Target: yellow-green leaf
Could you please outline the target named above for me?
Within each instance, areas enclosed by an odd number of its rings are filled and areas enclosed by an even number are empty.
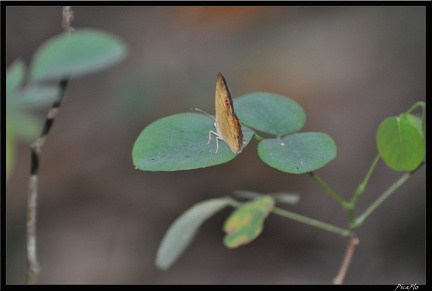
[[[227,233],[224,239],[225,246],[229,248],[235,248],[248,243],[258,237],[263,229],[264,220],[272,209],[274,208],[275,200],[272,196],[263,196],[240,206],[233,212],[225,222],[224,227],[224,231]]]

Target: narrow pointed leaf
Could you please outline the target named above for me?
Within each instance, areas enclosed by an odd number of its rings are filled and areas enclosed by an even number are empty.
[[[218,198],[205,201],[196,204],[189,209],[176,219],[166,232],[158,249],[155,263],[158,268],[164,270],[169,268],[178,258],[190,244],[201,225],[209,218],[219,211],[228,206],[235,206],[236,202],[232,199],[228,197]]]
[[[235,196],[235,197],[247,199],[254,199],[265,196],[270,196],[274,198],[275,198],[278,203],[290,204],[290,205],[298,203],[300,199],[299,195],[297,193],[277,192],[269,193],[265,193],[265,194],[247,190],[236,190],[235,192],[234,190]]]

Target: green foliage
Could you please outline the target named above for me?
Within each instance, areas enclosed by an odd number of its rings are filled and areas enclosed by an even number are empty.
[[[15,92],[20,87],[24,80],[25,68],[23,61],[19,59],[16,59],[10,66],[7,71],[6,88],[6,96],[11,97],[13,92]]]
[[[410,116],[406,118],[398,117],[391,117],[384,120],[380,125],[377,132],[377,145],[380,156],[386,163],[389,167],[397,171],[410,171],[414,170],[422,163],[425,152],[425,138],[422,133],[421,126],[421,120],[412,115],[407,115]]]
[[[13,146],[14,142],[13,137],[10,130],[6,130],[6,173],[6,177],[9,177],[10,172],[11,172],[14,161],[15,154],[15,150]]]
[[[250,242],[261,234],[264,224],[264,220],[275,206],[275,199],[270,196],[263,196],[240,206],[229,216],[224,225],[224,230],[227,234],[224,239],[225,246],[229,248],[235,248]]]
[[[263,161],[270,166],[284,172],[296,174],[300,174],[312,171],[321,168],[336,157],[336,146],[332,138],[324,133],[316,132],[309,132],[305,133],[294,133],[283,138],[273,139],[266,139],[260,142],[258,146],[258,154]]]
[[[227,206],[234,206],[238,203],[232,199],[227,197],[223,197],[200,202],[196,204],[186,211],[179,217],[174,222],[169,228],[165,234],[158,249],[155,263],[158,268],[162,269],[166,269],[170,267],[184,251],[194,238],[196,233],[200,227],[207,219]]]
[[[29,84],[25,84],[26,76],[25,64],[19,59],[13,62],[7,70],[6,83],[6,174],[7,178],[13,166],[14,156],[14,143],[18,140],[29,140],[35,138],[40,130],[39,120],[31,115],[30,110],[46,106],[54,102],[60,93],[57,86],[42,84],[41,81],[77,76],[97,71],[115,63],[125,56],[125,44],[113,36],[104,32],[91,30],[81,30],[70,35],[64,34],[54,37],[46,42],[39,48],[32,61]]]
[[[212,136],[211,142],[207,144],[210,129],[214,131],[213,122],[208,116],[197,113],[182,113],[160,119],[147,126],[140,134],[135,143],[132,152],[132,157],[133,163],[139,170],[158,171],[169,171],[186,170],[200,168],[217,165],[228,162],[236,157],[225,142],[219,140],[219,149],[217,154],[215,154],[216,146],[215,136]],[[248,144],[253,135],[253,131],[243,126],[244,143],[244,147]]]
[[[274,198],[277,203],[279,203],[291,205],[296,204],[298,203],[300,199],[299,195],[295,193],[277,192],[263,194],[256,192],[252,191],[240,190],[236,190],[235,192],[234,190],[235,197],[239,198],[252,199],[258,198],[264,196],[270,196]]]
[[[256,92],[244,95],[235,99],[237,114],[242,124],[244,124],[256,130],[277,136],[286,135],[298,131],[304,126],[306,118],[304,110],[298,103],[293,100],[283,96],[269,93]]]
[[[205,220],[226,206],[238,207],[225,222],[224,227],[226,234],[224,241],[225,247],[234,248],[250,243],[263,231],[264,219],[271,213],[344,236],[350,236],[378,206],[394,192],[409,176],[405,175],[377,198],[357,219],[354,215],[355,203],[362,194],[379,159],[376,157],[363,181],[358,187],[350,200],[346,200],[335,191],[313,172],[327,164],[335,158],[337,153],[336,144],[329,135],[319,132],[296,132],[303,127],[306,119],[304,111],[296,102],[283,96],[267,93],[252,93],[234,99],[236,111],[242,125],[245,148],[253,136],[258,140],[258,155],[264,163],[283,172],[297,174],[308,173],[348,212],[349,228],[345,229],[286,210],[275,207],[276,203],[292,204],[298,202],[298,195],[287,193],[271,193],[264,195],[250,191],[236,191],[237,196],[251,200],[242,204],[229,198],[214,199],[198,203],[179,217],[168,230],[159,248],[156,263],[158,268],[165,269],[169,268],[191,242],[196,232]],[[132,151],[133,163],[138,169],[152,171],[170,171],[194,169],[226,163],[236,157],[224,142],[220,140],[219,153],[215,154],[215,141],[207,145],[209,131],[213,129],[213,120],[201,114],[191,113],[182,113],[157,120],[146,127],[137,138]],[[377,133],[377,143],[380,156],[392,169],[411,171],[417,168],[423,161],[425,154],[425,104],[420,102],[403,115],[386,119],[380,126]],[[423,107],[422,118],[417,117],[408,112],[419,106]],[[253,129],[271,136],[265,138],[258,135]]]
[[[56,87],[48,86],[29,85],[23,88],[25,73],[25,65],[19,58],[11,64],[7,71],[6,82],[6,177],[9,177],[11,171],[13,166],[15,152],[14,145],[15,141],[20,139],[27,140],[34,138],[40,129],[38,120],[29,113],[28,110],[49,104],[56,98],[58,89]]]
[[[336,157],[336,146],[333,140],[328,135],[321,133],[292,133],[303,127],[305,120],[305,114],[301,106],[291,99],[278,95],[266,93],[252,93],[234,99],[234,106],[242,124],[245,148],[255,133],[250,127],[268,134],[277,135],[276,138],[264,139],[258,144],[258,155],[267,164],[284,172],[300,174],[320,168]],[[219,152],[215,154],[215,140],[212,136],[212,142],[207,144],[209,131],[214,130],[213,121],[205,115],[193,113],[183,113],[159,119],[146,127],[137,138],[132,151],[133,164],[140,170],[157,171],[171,171],[195,169],[217,165],[228,162],[236,157],[223,141],[219,141]]]
[[[79,76],[94,72],[105,68],[115,63],[123,58],[126,53],[126,47],[118,38],[110,34],[95,30],[83,29],[70,34],[64,33],[49,40],[39,48],[34,57],[30,77],[31,81],[35,82],[53,79],[60,79]]]

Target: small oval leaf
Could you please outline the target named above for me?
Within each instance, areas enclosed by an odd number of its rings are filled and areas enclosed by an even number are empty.
[[[124,43],[116,37],[105,32],[94,30],[86,30],[82,29],[71,34],[66,33],[56,36],[49,40],[40,47],[33,58],[32,67],[30,78],[33,82],[51,79],[58,79],[82,75],[103,69],[121,60],[125,55],[126,51],[126,47]]]
[[[257,238],[262,231],[263,230],[264,220],[272,210],[275,204],[275,199],[270,196],[264,196],[239,206],[228,218],[224,224],[224,230],[227,234],[224,239],[225,246],[229,248],[235,248],[248,243]]]
[[[156,171],[168,171],[187,170],[207,167],[225,163],[237,157],[223,140],[218,140],[219,146],[218,153],[215,155],[216,145],[215,137],[213,135],[209,144],[207,144],[210,129],[214,131],[213,121],[209,117],[202,114],[194,113],[182,113],[163,118],[156,121],[147,126],[139,135],[134,145],[132,152],[132,157],[133,163],[139,170]],[[243,141],[244,147],[248,144],[254,133],[254,132],[243,125]]]
[[[331,137],[326,134],[318,132],[309,132],[305,133],[295,133],[280,139],[266,139],[261,141],[258,145],[258,154],[263,161],[270,166],[284,172],[295,174],[300,174],[315,170],[324,166],[336,157],[337,151],[336,145]]]
[[[296,102],[290,98],[275,94],[259,92],[244,95],[240,97],[236,98],[236,111],[238,116],[242,123],[254,129],[267,133],[278,136],[289,134],[298,131],[304,126],[306,118],[303,108]]]
[[[155,262],[156,266],[160,269],[166,270],[174,263],[192,241],[200,226],[210,217],[227,206],[235,206],[236,202],[232,199],[228,197],[224,197],[204,201],[196,204],[190,208],[174,221],[165,234],[160,245],[159,246]]]
[[[389,167],[397,171],[413,171],[422,163],[425,152],[425,141],[420,131],[412,124],[408,121],[399,117],[391,117],[384,120],[380,125],[377,131],[377,145],[379,153],[381,157]]]

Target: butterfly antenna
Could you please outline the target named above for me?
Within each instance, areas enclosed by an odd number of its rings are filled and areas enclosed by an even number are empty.
[[[210,114],[200,109],[196,108],[192,108],[192,110],[195,110],[205,114],[213,120],[215,120],[214,116],[213,116]]]

